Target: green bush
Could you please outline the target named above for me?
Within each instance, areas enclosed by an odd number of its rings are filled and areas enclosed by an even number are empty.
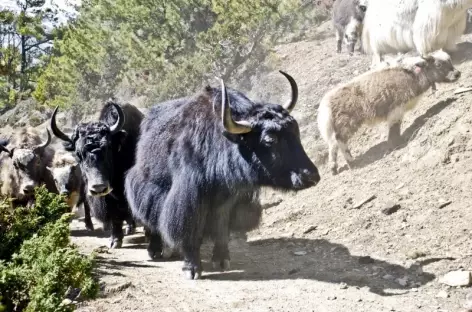
[[[11,209],[7,198],[0,202],[0,260],[9,260],[14,252],[18,251],[23,241],[29,238],[41,228],[48,223],[56,221],[65,213],[69,211],[67,204],[63,201],[62,197],[47,192],[44,186],[36,189],[35,204],[31,207],[18,207],[13,210]]]
[[[48,193],[43,187],[36,190],[36,203],[30,208],[18,208],[12,211],[5,202],[0,205],[0,251],[2,255],[0,262],[0,311],[26,311],[63,312],[75,310],[73,305],[63,304],[67,290],[76,288],[80,289],[80,299],[94,298],[98,291],[98,285],[93,276],[94,262],[92,256],[87,257],[79,253],[76,247],[70,243],[69,234],[69,223],[73,215],[65,212],[69,209],[60,196]]]

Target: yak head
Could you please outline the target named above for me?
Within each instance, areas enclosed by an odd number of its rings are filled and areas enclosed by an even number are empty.
[[[123,140],[126,136],[126,132],[122,128],[125,122],[125,116],[120,106],[114,103],[112,103],[118,114],[118,118],[114,124],[110,126],[102,121],[83,123],[77,125],[72,136],[68,136],[58,129],[55,119],[58,107],[55,109],[51,118],[51,128],[55,136],[64,141],[64,146],[67,151],[74,151],[81,169],[83,177],[87,185],[87,194],[98,197],[108,195],[112,190],[111,182],[113,178],[114,164],[113,155],[119,152]]]
[[[407,57],[401,60],[403,66],[410,70],[413,70],[415,74],[426,79],[430,83],[449,83],[457,81],[462,73],[453,66],[450,56],[442,50],[437,50],[423,57],[419,56]]]
[[[24,147],[18,148],[14,146],[9,149],[3,145],[0,144],[0,150],[7,153],[11,159],[19,188],[18,192],[21,197],[27,197],[33,195],[34,189],[44,178],[44,173],[43,169],[44,165],[42,161],[46,147],[51,143],[51,136],[49,130],[47,130],[47,140],[33,147],[29,148]]]
[[[52,176],[57,190],[58,190],[59,194],[65,196],[67,203],[71,209],[76,205],[78,200],[80,188],[82,181],[82,176],[79,164],[77,162],[74,156],[70,154],[61,154],[63,155],[56,156],[52,167],[46,167],[50,172]]]
[[[321,180],[317,168],[307,155],[301,143],[298,123],[290,114],[296,104],[298,97],[298,89],[295,80],[285,72],[280,71],[288,80],[291,86],[291,99],[283,105],[264,103],[253,103],[239,92],[232,90],[230,95],[221,79],[221,118],[224,129],[223,135],[229,140],[238,145],[240,152],[244,159],[256,169],[259,181],[262,185],[287,190],[300,190],[315,185]]]

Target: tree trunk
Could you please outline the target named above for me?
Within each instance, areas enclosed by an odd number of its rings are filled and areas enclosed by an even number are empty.
[[[21,66],[20,91],[24,91],[26,87],[26,73],[27,61],[26,40],[26,36],[22,35],[21,38]]]

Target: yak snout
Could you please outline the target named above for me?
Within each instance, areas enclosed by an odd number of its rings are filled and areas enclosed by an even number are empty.
[[[28,196],[33,194],[34,192],[34,184],[28,184],[24,185],[22,190],[24,195]]]
[[[454,70],[449,72],[444,80],[447,82],[455,82],[460,78],[461,74],[461,72],[457,70]]]
[[[307,188],[314,186],[319,183],[320,179],[321,179],[317,168],[314,165],[310,168],[306,168],[302,169],[297,172],[292,172],[291,176],[292,184],[294,188],[299,190]]]
[[[68,197],[69,197],[70,193],[70,191],[66,189],[61,189],[60,194],[61,195]]]
[[[108,184],[102,183],[95,183],[97,184],[92,184],[88,189],[90,194],[93,196],[104,196],[111,192],[111,190]]]
[[[316,167],[314,165],[312,169],[303,169],[301,173],[301,178],[303,183],[312,186],[316,185],[320,180],[321,179],[319,173],[318,169]]]
[[[450,80],[453,81],[454,81],[458,80],[461,76],[461,72],[457,70],[455,70],[451,72],[450,76],[451,76]]]

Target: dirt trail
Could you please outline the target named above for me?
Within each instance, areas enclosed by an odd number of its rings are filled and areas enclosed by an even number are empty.
[[[125,237],[124,248],[99,254],[100,272],[106,295],[94,301],[82,303],[78,311],[279,311],[353,312],[418,311],[462,311],[470,288],[452,288],[439,283],[439,277],[451,270],[472,270],[472,209],[472,139],[472,92],[454,96],[453,91],[461,86],[472,86],[472,37],[464,36],[455,58],[462,73],[461,82],[453,85],[440,85],[436,94],[427,94],[415,111],[408,114],[402,126],[404,144],[387,155],[385,146],[386,126],[360,130],[350,143],[351,151],[357,159],[357,169],[344,171],[334,178],[325,167],[326,147],[319,139],[316,123],[316,107],[322,95],[336,84],[365,71],[369,63],[368,57],[358,54],[350,58],[346,54],[338,55],[334,52],[335,42],[327,23],[324,29],[329,36],[325,39],[304,41],[278,47],[283,69],[293,75],[300,85],[300,103],[294,114],[300,120],[304,143],[311,156],[321,168],[322,180],[317,187],[294,194],[268,193],[265,200],[274,205],[264,211],[263,223],[259,229],[249,234],[248,240],[234,239],[231,243],[232,270],[227,272],[212,272],[210,263],[204,262],[204,280],[188,281],[183,278],[180,260],[156,262],[148,261],[142,231],[131,237]],[[92,234],[84,232],[84,224],[74,220],[72,227],[73,241],[87,252],[107,243],[107,236],[99,229]],[[268,86],[277,85],[283,80],[274,71],[262,83]],[[265,96],[280,98],[283,90],[271,88]],[[399,204],[399,210],[387,216],[381,210]],[[375,199],[357,209],[357,203],[373,195]],[[210,250],[206,244],[202,252],[204,261],[210,259]]]

